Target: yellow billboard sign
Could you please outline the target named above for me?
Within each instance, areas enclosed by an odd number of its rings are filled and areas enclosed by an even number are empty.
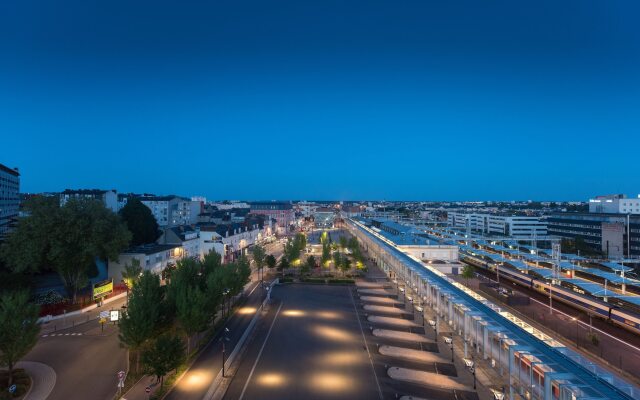
[[[93,291],[92,295],[94,300],[99,299],[108,295],[113,292],[113,280],[112,279],[108,280],[102,281],[93,285]]]

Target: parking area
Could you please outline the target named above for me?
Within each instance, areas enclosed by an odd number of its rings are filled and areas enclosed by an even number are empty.
[[[284,285],[275,288],[272,295],[273,299],[268,316],[260,322],[226,394],[225,399],[382,399],[366,347],[352,298],[351,288],[344,286]]]
[[[268,311],[257,327],[226,393],[225,399],[395,399],[399,398],[426,399],[458,399],[475,400],[479,398],[472,386],[471,376],[451,361],[448,349],[443,348],[444,343],[436,343],[432,331],[426,332],[421,320],[416,320],[386,278],[373,270],[366,279],[358,281],[358,286],[336,286],[295,284],[278,286],[273,290],[273,301]]]

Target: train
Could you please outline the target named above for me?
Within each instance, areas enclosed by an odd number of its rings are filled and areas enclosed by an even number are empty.
[[[560,301],[573,307],[587,312],[594,316],[598,317],[640,335],[640,314],[628,309],[623,308],[618,305],[592,298],[586,296],[568,288],[556,285],[551,288],[550,284],[533,276],[510,268],[500,267],[495,263],[488,261],[466,254],[461,254],[461,260],[476,267],[494,272],[499,268],[500,277],[515,283],[545,294],[548,296],[551,290],[552,299]]]

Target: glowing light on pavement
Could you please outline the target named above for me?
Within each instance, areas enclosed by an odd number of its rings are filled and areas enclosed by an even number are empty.
[[[294,317],[301,317],[306,315],[306,313],[304,311],[300,310],[287,310],[281,313],[285,316]]]
[[[236,311],[240,314],[251,314],[255,313],[257,309],[254,307],[244,307]]]
[[[275,387],[280,386],[286,383],[286,379],[283,374],[273,373],[267,373],[257,377],[257,383],[264,386],[271,387]]]
[[[336,341],[340,341],[345,342],[354,340],[354,336],[350,333],[348,331],[329,326],[323,325],[315,325],[313,328],[313,332],[322,337],[328,339]]]
[[[357,385],[355,381],[347,376],[328,372],[326,373],[319,373],[312,375],[309,380],[309,384],[311,388],[317,391],[328,392],[342,392],[353,391]]]

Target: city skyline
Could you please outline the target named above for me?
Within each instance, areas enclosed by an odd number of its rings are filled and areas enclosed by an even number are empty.
[[[247,199],[546,200],[583,200],[600,193],[638,193],[640,177],[631,166],[633,148],[640,146],[638,108],[640,101],[640,31],[633,18],[640,6],[626,2],[607,2],[606,6],[577,1],[512,4],[507,2],[446,4],[366,2],[313,4],[293,2],[234,4],[230,3],[177,5],[166,2],[92,5],[70,0],[55,6],[38,0],[9,4],[3,18],[0,50],[5,56],[0,71],[0,131],[4,132],[2,163],[20,168],[24,192],[59,191],[69,188],[114,188],[120,191]]]

